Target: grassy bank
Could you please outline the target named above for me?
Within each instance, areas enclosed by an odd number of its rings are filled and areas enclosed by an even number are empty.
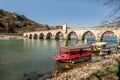
[[[111,65],[113,66],[110,66],[104,69],[100,70],[98,70],[91,75],[91,76],[86,79],[88,80],[119,80],[119,73],[120,69],[119,71],[119,66],[115,65]]]

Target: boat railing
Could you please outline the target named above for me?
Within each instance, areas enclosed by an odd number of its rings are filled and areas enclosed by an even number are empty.
[[[108,46],[110,47],[105,47],[101,49],[101,53],[104,54],[108,54],[119,53],[120,52],[120,48],[119,48],[116,46]]]

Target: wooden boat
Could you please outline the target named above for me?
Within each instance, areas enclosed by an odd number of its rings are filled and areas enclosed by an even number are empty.
[[[59,48],[59,52],[57,56],[56,56],[53,58],[57,61],[64,62],[69,62],[73,63],[78,62],[82,59],[87,59],[91,57],[92,53],[91,49],[93,48],[90,46],[82,46],[84,45],[80,46],[68,47],[61,47]]]

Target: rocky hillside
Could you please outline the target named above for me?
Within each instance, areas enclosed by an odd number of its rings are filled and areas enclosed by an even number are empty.
[[[31,31],[35,31],[46,30],[55,29],[62,28],[62,26],[55,26],[49,27],[49,25],[45,24],[40,24],[33,21],[27,18],[23,15],[20,15],[16,13],[13,13],[6,11],[0,9],[0,33],[21,33]]]

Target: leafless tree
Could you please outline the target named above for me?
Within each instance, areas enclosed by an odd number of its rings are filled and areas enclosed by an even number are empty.
[[[109,14],[107,22],[106,20],[101,23],[107,23],[108,24],[109,22],[109,25],[114,26],[120,26],[120,0],[97,0],[102,2],[102,5],[107,6],[113,9],[110,14]]]

